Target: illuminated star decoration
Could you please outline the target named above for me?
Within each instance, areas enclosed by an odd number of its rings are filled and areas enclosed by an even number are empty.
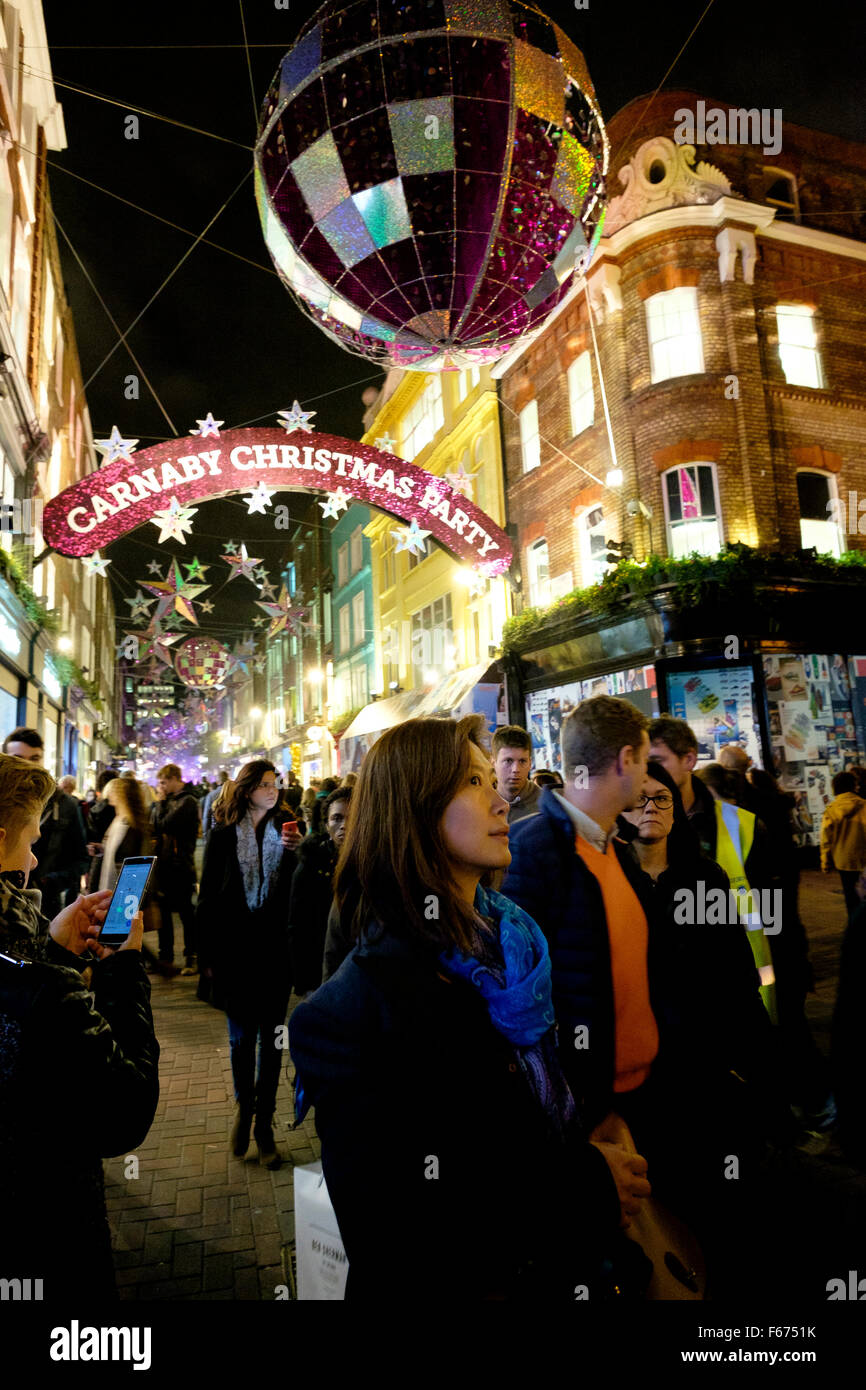
[[[174,560],[170,566],[164,581],[144,585],[146,589],[157,597],[158,601],[152,620],[158,624],[168,612],[175,612],[185,619],[197,625],[198,621],[191,600],[206,590],[208,586],[191,584],[183,579],[178,561]]]
[[[271,581],[267,580],[260,585],[259,592],[260,596],[271,600],[275,594],[275,587]]]
[[[210,566],[202,564],[197,557],[190,562],[183,562],[183,567],[187,572],[187,580],[192,581],[204,578],[205,573]]]
[[[417,520],[413,518],[410,527],[401,527],[390,532],[396,539],[395,553],[405,550],[416,556],[423,556],[427,539],[431,533],[429,530],[423,530],[418,527]]]
[[[124,599],[131,609],[130,618],[132,620],[141,615],[147,615],[148,611],[154,600],[146,596],[139,587],[135,595],[131,598]]]
[[[102,466],[110,465],[120,459],[132,462],[131,456],[139,440],[135,439],[126,440],[121,435],[116,425],[113,425],[108,439],[94,441],[94,446],[105,455]]]
[[[258,617],[252,620],[255,627],[259,627],[263,626],[267,620],[262,617]]]
[[[472,501],[474,480],[472,476],[465,471],[462,461],[459,468],[456,472],[447,472],[444,476],[454,490]]]
[[[267,508],[271,506],[271,498],[278,489],[268,487],[260,481],[256,488],[249,493],[244,499],[248,507],[248,514],[259,513],[264,514]]]
[[[255,584],[254,568],[262,563],[261,557],[252,558],[247,555],[245,543],[243,543],[238,554],[225,553],[221,557],[229,564],[231,571],[229,578],[226,582],[230,582],[239,575],[248,578]]]
[[[197,435],[203,438],[210,436],[220,438],[220,427],[225,423],[224,420],[215,421],[211,412],[208,412],[205,419],[197,419],[198,429],[193,429],[188,432],[192,435]]]
[[[278,412],[278,417],[289,435],[297,429],[310,432],[315,428],[307,423],[317,412],[313,411],[305,412],[301,410],[299,402],[294,400],[291,410],[283,410]]]
[[[264,565],[255,571],[255,577],[260,583],[264,583],[268,581],[268,574],[264,567]]]
[[[95,551],[91,556],[82,558],[85,570],[88,575],[101,575],[107,578],[107,566],[112,563],[110,559],[101,557],[99,551]]]
[[[185,544],[185,532],[192,532],[192,517],[196,514],[198,509],[183,505],[173,496],[168,508],[155,511],[150,522],[160,528],[158,541],[161,545],[167,539],[177,540]]]
[[[225,546],[225,553],[233,555],[237,553],[237,544],[232,540],[228,541]]]
[[[277,602],[256,602],[258,606],[272,619],[268,631],[268,637],[272,638],[286,627],[291,634],[297,634],[300,623],[308,614],[309,610],[296,604],[289,596],[286,586],[282,585]]]
[[[385,452],[394,454],[394,447],[396,442],[386,431],[386,434],[375,439],[375,447]]]
[[[149,573],[159,575],[161,571],[161,567],[158,561],[154,560],[154,561],[149,562],[147,567]]]
[[[346,510],[351,500],[351,496],[338,486],[336,490],[328,493],[326,501],[319,500],[318,504],[323,512],[323,518],[337,518],[340,510]]]
[[[208,600],[201,602],[199,606],[203,612],[210,614],[213,610],[214,605],[211,601]]]
[[[169,646],[180,639],[183,634],[162,632],[157,624],[153,624],[144,632],[125,633],[126,637],[132,637],[138,642],[138,661],[142,662],[151,656],[163,665],[172,666],[172,660],[171,654],[168,650]]]

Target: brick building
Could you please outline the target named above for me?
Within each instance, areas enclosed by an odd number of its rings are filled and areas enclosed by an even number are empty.
[[[539,756],[556,757],[554,731],[569,696],[549,693],[573,685],[623,690],[636,684],[645,708],[671,708],[704,725],[701,748],[711,757],[735,728],[758,762],[774,762],[793,790],[808,790],[808,770],[834,768],[865,749],[860,703],[839,710],[838,738],[791,733],[792,711],[773,709],[780,661],[802,658],[803,678],[789,681],[814,707],[842,658],[856,689],[866,637],[851,629],[850,614],[862,569],[810,563],[809,550],[836,557],[864,549],[857,500],[866,496],[866,397],[860,365],[866,340],[862,289],[866,272],[866,147],[777,121],[778,138],[770,140],[755,116],[684,90],[633,101],[609,122],[612,156],[606,229],[585,284],[576,285],[538,338],[499,362],[509,517],[517,530],[524,604],[542,611],[521,618],[512,635],[511,713],[535,717]],[[699,616],[677,599],[695,552],[708,561],[736,544],[801,563],[760,581],[773,600],[743,605],[755,584],[742,586],[735,606],[706,590]],[[562,597],[602,582],[621,547],[662,581],[653,595],[644,584],[617,607],[609,580],[585,601]],[[814,654],[820,690],[809,687],[804,664]],[[542,707],[560,701],[551,724]]]

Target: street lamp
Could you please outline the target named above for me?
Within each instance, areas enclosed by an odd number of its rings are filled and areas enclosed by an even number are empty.
[[[250,709],[250,717],[255,720],[261,718],[263,712],[261,708],[257,706],[255,706]]]

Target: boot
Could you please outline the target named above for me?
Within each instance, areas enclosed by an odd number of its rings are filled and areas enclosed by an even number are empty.
[[[259,1152],[259,1164],[271,1170],[277,1170],[281,1165],[282,1160],[276,1149],[272,1125],[272,1117],[266,1120],[257,1117],[254,1132],[254,1136]]]
[[[230,1137],[231,1151],[234,1156],[240,1158],[244,1157],[249,1146],[251,1125],[253,1121],[253,1110],[251,1106],[246,1106],[238,1103]]]
[[[193,976],[198,974],[197,958],[194,954],[185,956],[185,967],[179,972],[183,976]]]

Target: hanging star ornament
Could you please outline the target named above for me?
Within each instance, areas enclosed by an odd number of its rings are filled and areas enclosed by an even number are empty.
[[[187,579],[193,582],[199,579],[203,579],[210,565],[203,565],[197,557],[190,562],[183,562],[183,567],[187,572]]]
[[[128,632],[124,635],[136,641],[138,648],[138,655],[137,659],[140,663],[151,657],[163,665],[172,666],[172,656],[168,650],[169,646],[180,639],[182,633],[170,633],[162,632],[157,624],[153,624],[143,632]]]
[[[448,472],[444,476],[454,490],[472,501],[474,481],[472,475],[468,474],[461,461],[458,471]]]
[[[216,438],[220,438],[220,427],[225,423],[224,420],[215,421],[211,412],[208,412],[204,419],[197,419],[198,429],[191,429],[188,433],[204,438],[211,436]]]
[[[387,433],[379,437],[375,441],[375,447],[385,452],[394,454],[394,448],[396,441]]]
[[[294,400],[291,410],[283,410],[278,412],[279,419],[289,435],[297,429],[310,432],[315,428],[307,423],[317,412],[313,411],[305,412],[301,410],[299,402]]]
[[[214,605],[211,601],[207,600],[200,603],[199,606],[202,612],[209,614],[213,611]]]
[[[392,529],[391,533],[396,539],[395,553],[405,550],[416,556],[422,556],[425,550],[427,537],[432,533],[428,530],[423,530],[418,527],[417,521],[414,517],[409,527],[401,527],[397,529]]]
[[[237,553],[237,543],[230,539],[225,546],[225,554],[233,555]]]
[[[107,578],[107,566],[112,563],[110,559],[101,557],[98,550],[92,556],[82,558],[85,571],[88,575],[101,575]]]
[[[268,581],[268,574],[263,566],[255,571],[255,577],[260,583],[264,583]]]
[[[185,545],[185,533],[192,532],[192,517],[197,514],[198,509],[181,504],[176,497],[172,497],[168,508],[155,511],[150,522],[160,528],[159,543],[164,543],[166,539],[178,540]]]
[[[351,496],[338,486],[333,492],[328,493],[326,500],[320,500],[318,504],[322,510],[324,518],[337,518],[340,511],[346,510],[351,500]]]
[[[146,596],[139,587],[136,593],[133,597],[125,599],[126,604],[131,607],[130,619],[133,620],[141,615],[147,615],[155,599]],[[157,573],[160,569],[157,565]]]
[[[267,635],[270,639],[286,628],[291,634],[297,634],[299,625],[308,614],[309,610],[296,604],[283,584],[278,600],[274,602],[257,602],[257,606],[261,608],[271,619]],[[255,620],[257,626],[260,620]]]
[[[158,561],[154,560],[154,561],[149,562],[147,567],[149,573],[159,575],[161,572],[161,567]]]
[[[143,586],[159,600],[152,620],[158,623],[170,612],[176,612],[179,616],[196,625],[198,621],[191,601],[208,588],[207,584],[194,585],[183,579],[178,561],[174,560],[170,566],[165,580],[155,583],[146,584]]]
[[[266,581],[261,584],[259,590],[260,597],[263,597],[267,599],[273,599],[276,591],[274,585],[270,581]]]
[[[116,425],[113,425],[108,439],[94,441],[94,447],[105,455],[102,465],[104,468],[120,459],[131,462],[131,456],[139,440],[135,439],[126,440],[121,435]]]
[[[220,557],[229,564],[231,571],[227,583],[239,575],[248,578],[255,584],[254,568],[262,563],[261,557],[252,558],[247,555],[245,543],[242,543],[238,554],[232,554],[228,551]]]
[[[271,499],[278,489],[268,487],[260,481],[256,488],[243,498],[248,507],[248,514],[259,513],[264,514],[267,508],[271,506]]]

